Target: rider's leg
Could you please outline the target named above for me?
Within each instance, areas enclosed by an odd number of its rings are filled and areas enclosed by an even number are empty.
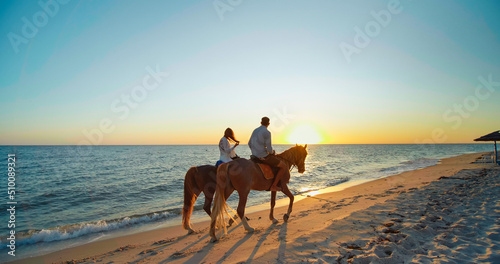
[[[278,187],[277,185],[278,183],[288,171],[288,169],[286,165],[283,161],[279,161],[281,162],[277,165],[280,169],[277,174],[273,183],[270,189],[272,191],[281,191],[281,186]]]

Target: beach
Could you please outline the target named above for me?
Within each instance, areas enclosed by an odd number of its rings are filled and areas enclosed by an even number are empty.
[[[178,1],[147,0],[137,1],[0,0],[3,69],[0,73],[0,171],[3,206],[0,215],[0,263],[415,263],[500,263],[499,196],[499,154],[500,132],[497,121],[500,98],[500,1],[434,1],[431,6],[426,1],[244,1],[240,0]],[[217,215],[223,200],[232,211],[210,231],[210,209]],[[249,162],[253,155],[280,172],[273,179]],[[216,173],[219,164],[232,161],[227,166],[228,178]],[[242,218],[228,223],[237,210]],[[256,191],[280,189],[284,192]],[[225,179],[226,194],[221,194]]]
[[[255,229],[255,233],[247,234],[239,221],[229,228],[226,236],[219,230],[218,235],[221,239],[215,243],[210,243],[207,218],[192,225],[197,233],[190,235],[180,225],[90,243],[41,256],[19,260],[12,263],[213,263],[238,263],[242,262],[263,263],[408,263],[438,263],[471,262],[498,263],[500,259],[500,191],[500,167],[485,163],[473,163],[485,153],[473,153],[445,159],[436,165],[370,181],[341,190],[311,195],[294,203],[293,212],[287,223],[280,218],[286,211],[286,207],[276,208],[275,215],[280,221],[275,225],[268,220],[269,208],[248,214],[249,224]]]

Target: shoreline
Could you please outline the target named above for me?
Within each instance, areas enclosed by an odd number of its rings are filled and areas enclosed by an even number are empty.
[[[327,188],[313,195],[302,194],[295,196],[294,210],[289,221],[285,223],[278,217],[287,209],[282,206],[288,204],[288,198],[277,200],[276,217],[281,221],[276,225],[272,225],[268,219],[269,204],[258,205],[247,208],[250,219],[249,224],[257,230],[254,234],[246,234],[240,223],[230,228],[229,233],[218,243],[212,244],[208,242],[208,216],[193,220],[193,228],[199,232],[188,236],[180,224],[132,234],[124,236],[105,239],[35,257],[21,259],[8,263],[35,263],[68,261],[79,259],[78,263],[103,259],[119,262],[129,262],[133,260],[143,260],[148,259],[156,263],[155,259],[183,262],[195,256],[201,260],[210,262],[222,260],[217,254],[224,254],[223,259],[232,262],[238,260],[233,258],[235,254],[226,255],[233,252],[235,243],[250,244],[255,241],[259,247],[256,251],[253,246],[250,256],[254,258],[275,249],[277,245],[265,244],[266,240],[258,237],[270,239],[272,233],[278,232],[279,227],[288,226],[286,241],[300,234],[314,232],[325,225],[324,217],[332,212],[320,213],[321,217],[314,218],[315,213],[304,214],[317,206],[320,212],[326,202],[335,202],[338,208],[333,215],[328,217],[328,221],[335,219],[341,219],[353,213],[384,202],[395,195],[424,186],[442,177],[450,177],[462,169],[481,168],[490,165],[480,164],[470,164],[485,153],[472,153],[443,159],[437,165],[373,180],[367,180],[362,183],[354,185],[349,182]],[[305,230],[301,229],[298,223],[303,221],[313,227]],[[196,254],[200,247],[204,254]],[[371,194],[369,198],[361,198]]]

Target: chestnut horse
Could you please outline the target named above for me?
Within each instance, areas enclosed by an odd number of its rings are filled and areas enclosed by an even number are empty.
[[[193,209],[194,203],[202,191],[205,197],[205,200],[203,208],[210,217],[211,213],[211,206],[216,186],[216,167],[211,165],[202,165],[204,166],[192,167],[186,172],[184,186],[184,204],[182,212],[183,216],[182,220],[184,229],[188,230],[188,235],[194,232],[191,226],[190,219]]]
[[[249,226],[244,215],[247,198],[250,190],[265,191],[269,190],[273,182],[273,179],[266,179],[260,170],[253,161],[240,158],[220,165],[217,171],[217,185],[211,217],[210,232],[211,242],[218,241],[214,229],[221,226],[226,234],[226,229],[224,217],[226,215],[230,216],[227,211],[226,201],[235,189],[239,193],[239,203],[237,209],[237,214],[241,220],[246,230],[251,233],[255,230]],[[299,174],[305,172],[305,161],[307,154],[307,144],[304,146],[297,145],[277,155],[288,167],[289,169],[293,166],[297,166]],[[280,179],[280,184],[282,192],[290,199],[288,211],[283,217],[284,221],[287,221],[292,211],[294,197],[288,188],[289,177]],[[273,214],[276,197],[276,191],[271,191],[271,206],[269,218],[274,223],[278,223]]]

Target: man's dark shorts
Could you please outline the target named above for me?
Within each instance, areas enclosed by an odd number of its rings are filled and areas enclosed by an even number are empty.
[[[277,167],[279,165],[280,161],[275,155],[270,154],[264,158],[263,158],[262,162],[265,164],[269,165],[273,167]]]

